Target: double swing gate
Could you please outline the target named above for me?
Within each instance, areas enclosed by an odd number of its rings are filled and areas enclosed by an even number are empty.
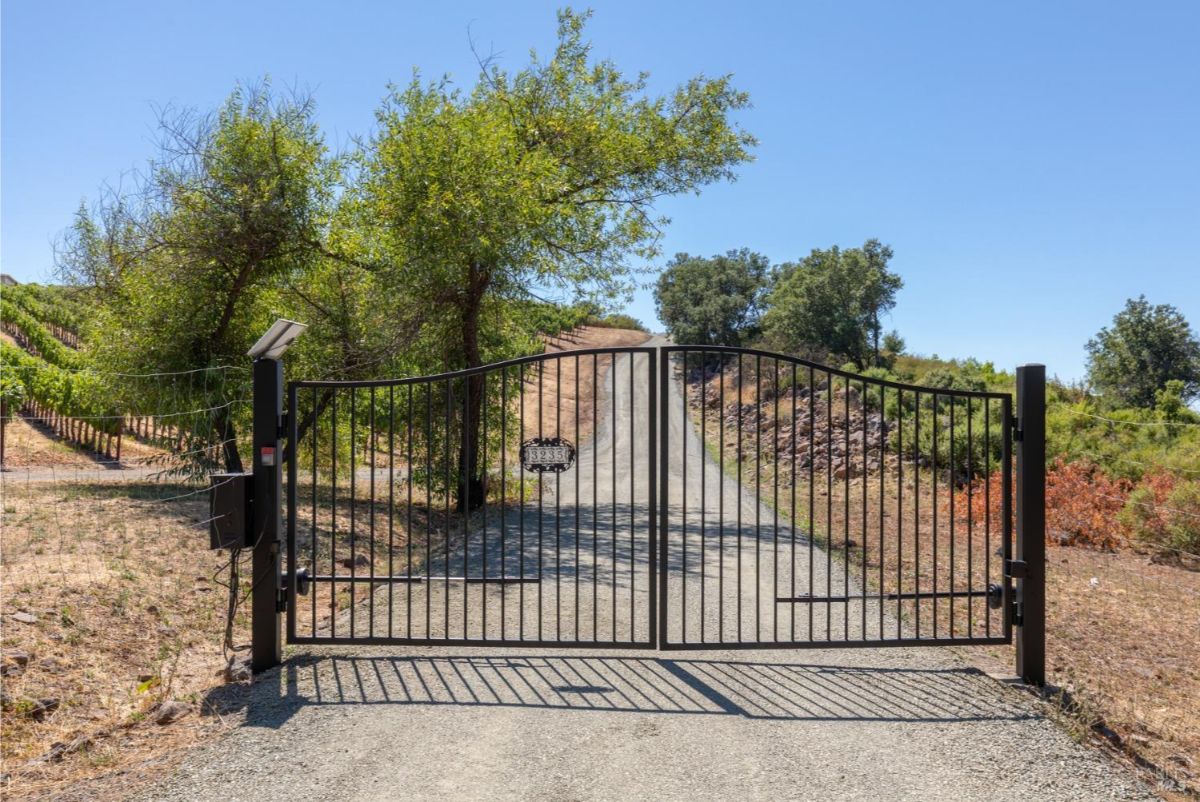
[[[361,643],[690,649],[1007,643],[1016,629],[1021,674],[1040,681],[1044,371],[1039,365],[1018,369],[1018,417],[1010,395],[957,387],[917,387],[859,375],[768,352],[721,347],[661,346],[560,351],[429,377],[359,382],[298,381],[288,385],[285,594],[288,640],[293,643]]]

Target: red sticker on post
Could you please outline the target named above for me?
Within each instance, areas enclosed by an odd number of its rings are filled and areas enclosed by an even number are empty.
[[[265,446],[260,449],[261,465],[269,467],[276,465],[276,451],[275,447],[269,446]]]

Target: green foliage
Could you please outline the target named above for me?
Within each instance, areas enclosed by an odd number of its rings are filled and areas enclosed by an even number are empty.
[[[11,419],[26,401],[27,395],[24,383],[13,376],[7,370],[0,377],[0,402],[3,402],[3,410],[7,419]]]
[[[674,341],[680,344],[736,346],[747,344],[759,335],[761,314],[771,266],[766,257],[745,248],[706,258],[679,253],[667,265],[654,288],[657,313]]]
[[[653,257],[663,221],[652,216],[654,201],[664,196],[693,191],[712,181],[732,178],[734,167],[747,160],[754,140],[729,121],[730,113],[747,106],[747,96],[733,88],[730,78],[695,78],[665,97],[648,96],[646,78],[627,79],[610,61],[596,61],[582,35],[587,16],[565,11],[559,15],[558,41],[552,57],[544,61],[534,55],[529,65],[513,75],[487,64],[475,86],[466,92],[444,80],[395,88],[377,114],[379,130],[361,157],[361,180],[352,193],[360,224],[368,232],[390,284],[436,312],[435,324],[443,331],[435,359],[452,367],[478,364],[486,357],[477,341],[487,301],[526,298],[532,286],[608,302],[626,297],[632,287],[631,257]]]
[[[27,342],[47,363],[64,368],[75,369],[81,366],[82,362],[77,352],[66,346],[49,332],[45,328],[37,319],[9,299],[7,291],[4,298],[0,298],[0,318],[18,330]]]
[[[1126,307],[1114,317],[1111,328],[1103,328],[1086,346],[1088,353],[1088,377],[1094,388],[1105,397],[1110,406],[1152,407],[1155,403],[1157,391],[1165,387],[1169,380],[1182,382],[1181,397],[1185,403],[1200,395],[1200,342],[1181,313],[1172,306],[1164,304],[1151,306],[1144,296],[1126,301]]]
[[[782,350],[810,355],[819,359],[849,359],[859,368],[880,364],[882,327],[881,316],[895,306],[895,295],[903,285],[900,276],[886,269],[893,250],[875,240],[869,240],[862,247],[843,250],[836,246],[824,251],[815,249],[800,262],[781,265],[762,321],[769,341]]]
[[[43,325],[54,325],[71,332],[78,333],[82,327],[83,318],[87,308],[80,303],[79,293],[71,293],[69,288],[58,286],[49,286],[34,284],[23,284],[3,288],[3,297],[23,310]]]
[[[20,382],[24,397],[64,416],[84,419],[99,431],[110,434],[118,434],[123,419],[110,387],[97,376],[86,372],[74,372],[49,363],[5,342],[0,342],[0,368],[9,381]]]
[[[590,316],[585,320],[585,325],[603,328],[621,329],[648,332],[647,328],[642,321],[626,314],[620,313],[612,313],[607,315],[597,316]]]
[[[302,275],[319,261],[321,234],[337,173],[315,124],[312,103],[304,98],[275,99],[267,87],[236,90],[216,114],[206,118],[185,114],[163,117],[163,160],[152,164],[140,190],[146,204],[137,220],[110,220],[106,229],[84,217],[77,218],[75,242],[111,241],[113,226],[129,226],[138,230],[139,239],[127,245],[137,253],[87,250],[91,257],[110,259],[107,268],[75,261],[70,277],[79,283],[94,282],[107,301],[97,314],[92,344],[95,364],[100,371],[139,374],[200,370],[189,376],[166,382],[160,376],[130,376],[120,384],[120,401],[133,412],[209,408],[215,414],[196,419],[194,436],[226,445],[227,468],[240,471],[233,400],[250,396],[248,371],[207,371],[214,366],[243,363],[247,348],[280,312],[282,289],[303,285]],[[343,281],[340,296],[344,300],[349,290]]]
[[[1167,527],[1168,547],[1193,555],[1200,555],[1200,481],[1179,482],[1167,497],[1165,508],[1169,517]]]

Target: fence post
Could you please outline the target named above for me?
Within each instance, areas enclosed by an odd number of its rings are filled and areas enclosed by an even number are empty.
[[[1016,536],[1016,559],[1020,569],[1012,573],[1016,576],[1016,601],[1019,606],[1015,638],[1017,674],[1026,682],[1038,686],[1045,685],[1045,419],[1046,410],[1045,366],[1038,364],[1018,366],[1016,374]]]
[[[282,564],[280,543],[282,486],[280,436],[283,412],[283,364],[279,359],[257,358],[253,364],[253,522],[254,541],[252,563],[252,645],[251,668],[256,673],[275,667],[282,662],[280,592],[280,580]]]

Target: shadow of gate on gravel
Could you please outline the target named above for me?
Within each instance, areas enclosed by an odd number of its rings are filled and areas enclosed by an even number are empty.
[[[247,726],[278,727],[301,709],[309,706],[398,705],[461,707],[505,707],[557,710],[696,715],[729,715],[771,720],[918,722],[932,723],[1021,720],[1034,717],[1007,698],[1006,690],[973,668],[842,667],[810,664],[597,656],[496,655],[359,657],[303,655],[257,681],[249,702]]]

